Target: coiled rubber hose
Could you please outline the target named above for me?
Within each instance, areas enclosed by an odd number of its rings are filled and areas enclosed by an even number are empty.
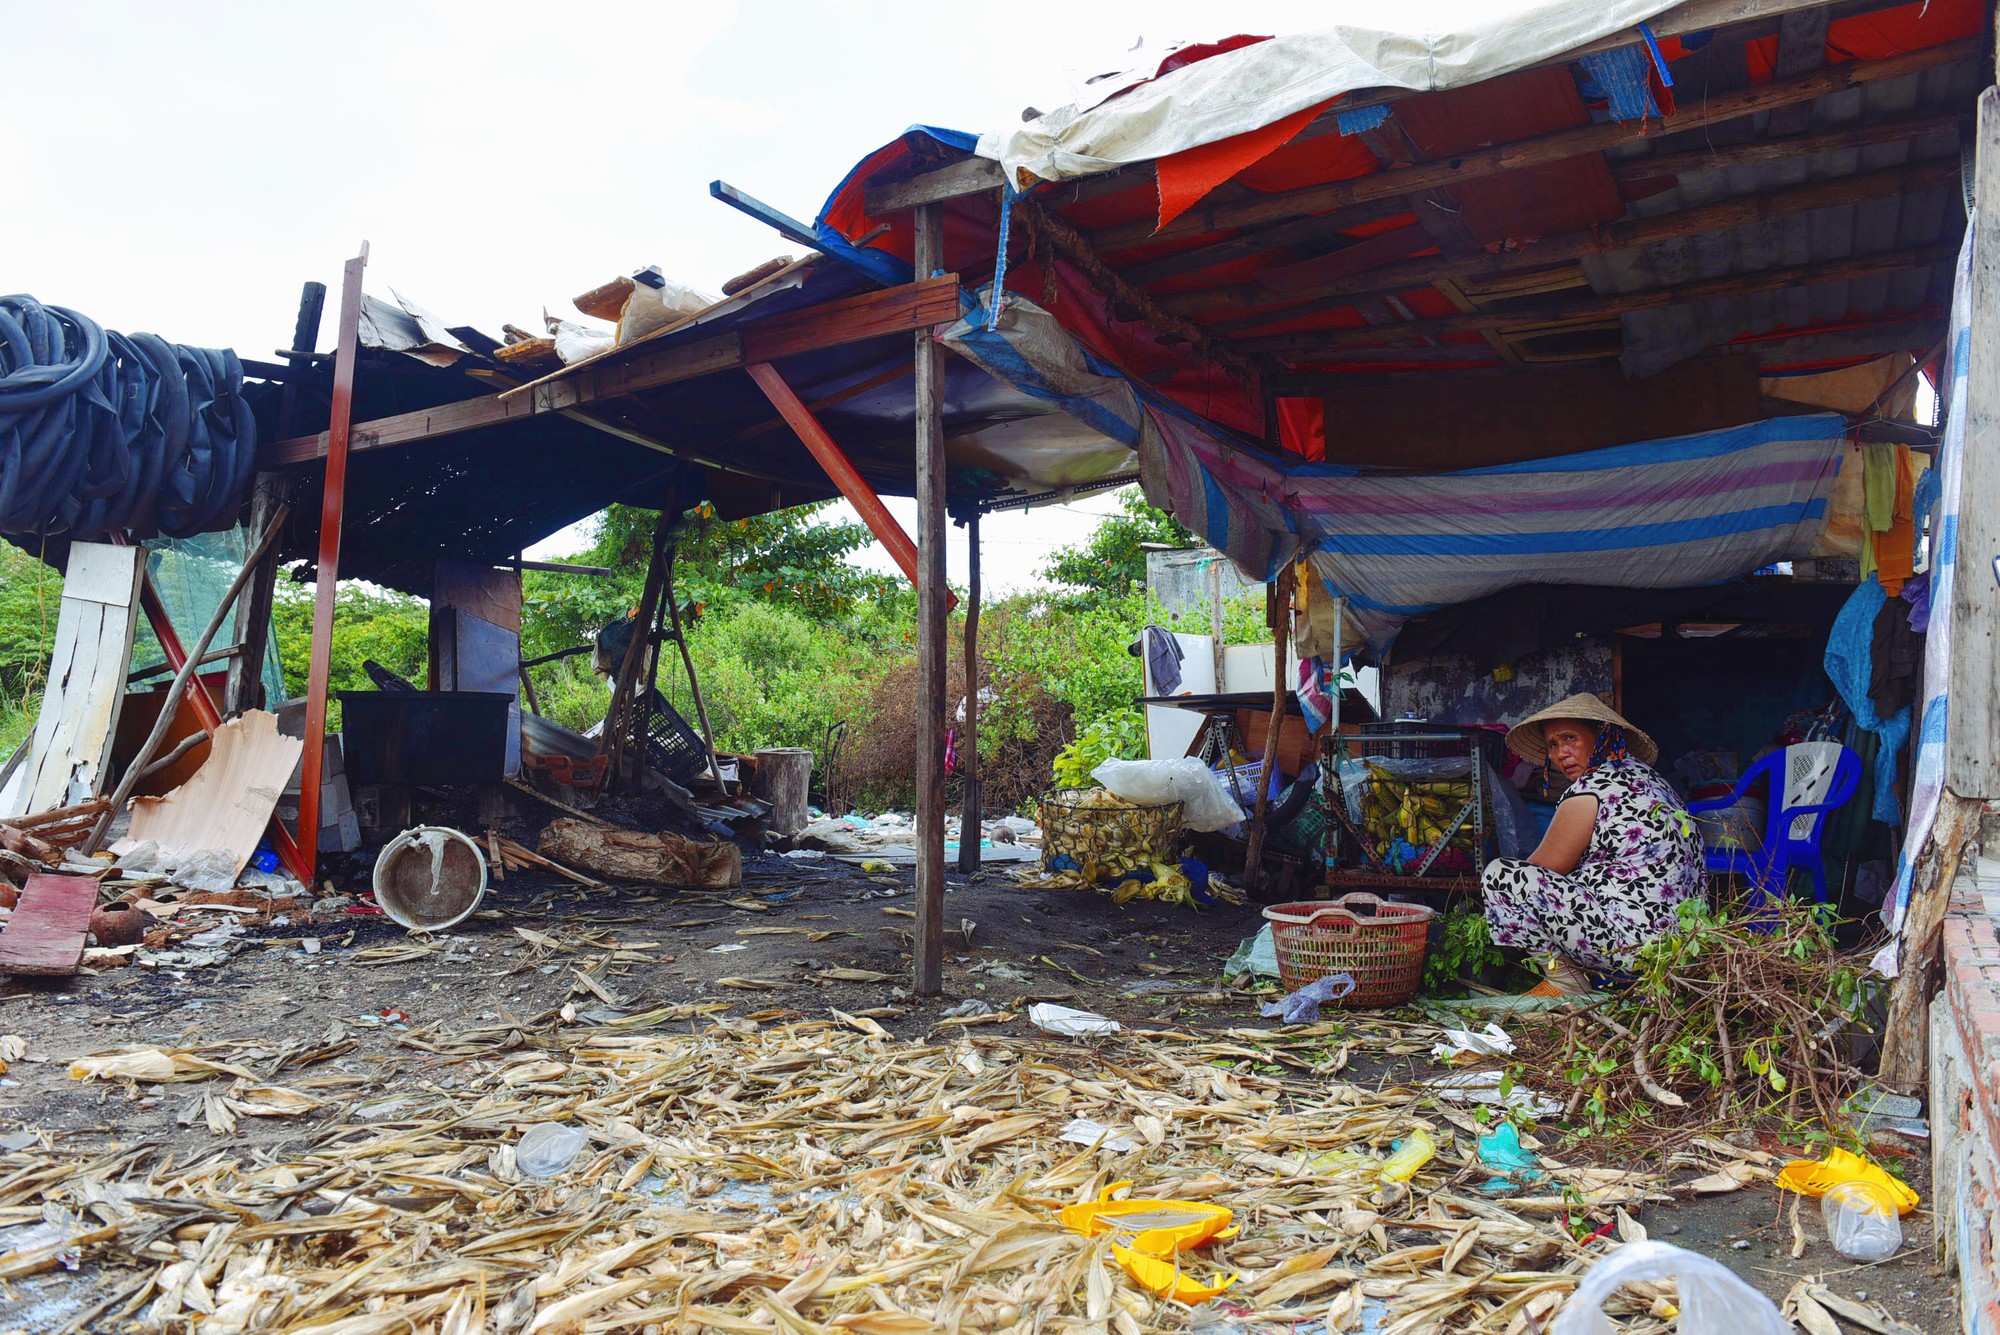
[[[172,345],[153,335],[111,333],[79,313],[19,295],[0,297],[0,533],[100,539],[119,531],[140,539],[155,536],[185,537],[232,526],[250,482],[256,447],[255,419],[242,394],[242,367],[234,352]]]

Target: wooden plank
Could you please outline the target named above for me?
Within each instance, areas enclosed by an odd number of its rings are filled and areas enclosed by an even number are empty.
[[[1976,136],[1975,196],[1984,205],[1976,213],[1969,292],[1970,312],[1966,435],[1961,472],[1957,562],[1953,593],[1945,788],[1964,798],[1988,800],[2000,798],[2000,590],[1994,562],[2000,555],[2000,92],[1989,86],[1979,97]]]
[[[915,991],[922,996],[937,996],[942,990],[945,805],[943,755],[946,722],[947,622],[948,613],[945,550],[946,464],[943,433],[944,352],[929,330],[919,330],[914,337],[916,499],[918,504],[918,650],[917,767],[914,974]],[[943,251],[942,205],[924,204],[916,213],[915,266],[920,274],[941,266]]]
[[[869,216],[878,218],[924,205],[998,189],[1005,184],[1003,169],[997,161],[975,156],[969,156],[906,179],[871,183],[864,192],[865,207]]]
[[[79,542],[72,545],[42,701],[24,772],[9,790],[14,795],[7,815],[24,815],[81,801],[97,794],[103,786],[130,665],[143,548]]]
[[[1918,139],[1958,128],[1966,119],[1956,111],[1893,119],[1789,137],[1760,138],[1736,144],[1623,160],[1610,164],[1614,179],[1623,183],[1663,179],[1690,172],[1766,163]]]
[[[1956,184],[1961,170],[1955,158],[1834,178],[1763,194],[1740,195],[1699,206],[1545,237],[1522,249],[1408,260],[1353,274],[1337,262],[1342,252],[1265,271],[1254,282],[1161,300],[1162,306],[1184,317],[1230,310],[1253,310],[1257,313],[1226,321],[1214,327],[1221,333],[1342,307],[1359,298],[1398,293],[1445,279],[1476,283],[1564,264],[1592,254],[1614,252],[1787,217],[1826,208]]]
[[[949,275],[828,303],[699,340],[646,347],[628,357],[610,356],[568,375],[510,389],[497,394],[357,424],[350,449],[360,451],[428,440],[574,408],[760,362],[955,320],[959,313],[957,277]],[[325,455],[326,432],[271,443],[260,457],[266,466],[309,462]]]
[[[1886,1088],[1899,1093],[1922,1093],[1929,1063],[1928,1024],[1930,1004],[1942,981],[1941,943],[1953,889],[1968,842],[1977,837],[1980,803],[1944,791],[1931,833],[1917,859],[1903,921],[1898,975],[1890,989],[1877,1081]]]
[[[1984,38],[1970,38],[1882,60],[1846,63],[1792,79],[1719,94],[1679,108],[1674,115],[1627,123],[1609,121],[1470,152],[1453,158],[1297,190],[1191,208],[1162,230],[1145,220],[1095,230],[1091,239],[1102,250],[1284,220],[1310,214],[1327,214],[1361,204],[1469,181],[1733,119],[1982,55]],[[1338,215],[1324,220],[1330,231],[1347,225]]]
[[[1247,351],[1310,355],[1320,351],[1359,348],[1405,338],[1432,337],[1443,333],[1504,328],[1530,328],[1548,324],[1613,318],[1633,311],[1663,308],[1705,300],[1892,272],[1950,261],[1957,252],[1956,242],[1849,259],[1732,276],[1679,286],[1601,297],[1517,302],[1509,307],[1414,320],[1397,325],[1359,327],[1241,340],[1235,346]]]
[[[98,881],[93,877],[43,874],[30,875],[4,931],[0,931],[0,973],[18,976],[65,976],[75,974],[84,950],[90,917],[98,902]]]

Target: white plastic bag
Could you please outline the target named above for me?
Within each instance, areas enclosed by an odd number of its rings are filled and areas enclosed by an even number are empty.
[[[1113,794],[1128,801],[1144,803],[1182,802],[1184,827],[1199,832],[1212,832],[1245,820],[1246,814],[1214,773],[1202,761],[1191,757],[1161,760],[1106,760],[1092,771],[1092,777]]]
[[[1036,1003],[1029,1008],[1029,1021],[1044,1031],[1066,1037],[1098,1037],[1118,1032],[1123,1028],[1119,1022],[1095,1013],[1049,1003]]]
[[[1617,1327],[1601,1312],[1601,1304],[1624,1283],[1672,1279],[1678,1281],[1678,1335],[1792,1335],[1791,1327],[1774,1304],[1717,1261],[1662,1242],[1648,1240],[1624,1246],[1591,1269],[1558,1315],[1549,1335],[1616,1335]]]

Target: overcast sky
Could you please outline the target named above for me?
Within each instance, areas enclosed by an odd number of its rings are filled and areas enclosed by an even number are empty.
[[[0,49],[8,54],[9,111],[0,228],[0,288],[78,309],[107,326],[266,358],[287,343],[301,281],[318,278],[337,292],[341,264],[365,237],[372,245],[368,290],[399,292],[454,324],[539,326],[543,308],[574,317],[570,297],[649,263],[704,290],[790,247],[773,233],[707,196],[717,177],[807,220],[851,165],[916,122],[979,132],[1016,123],[1024,106],[1059,107],[1085,78],[1134,64],[1133,46],[1302,29],[1382,12],[1376,0],[1249,0],[1224,7],[1180,1],[990,4],[839,0],[623,4],[350,0],[336,5],[0,0]],[[988,577],[1001,589],[1027,584],[1049,546],[1081,538],[1111,501],[1096,498],[986,523]],[[910,523],[913,502],[891,503]]]

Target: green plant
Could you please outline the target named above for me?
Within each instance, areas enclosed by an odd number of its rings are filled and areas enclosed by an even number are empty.
[[[1060,788],[1080,788],[1098,786],[1091,772],[1107,759],[1136,759],[1144,757],[1146,741],[1144,716],[1137,710],[1128,710],[1122,713],[1107,715],[1096,721],[1056,756],[1053,766],[1055,785]]]
[[[1424,989],[1436,992],[1505,965],[1506,958],[1501,949],[1492,942],[1488,925],[1483,913],[1470,908],[1453,908],[1442,919],[1440,939],[1432,946],[1425,960]]]

